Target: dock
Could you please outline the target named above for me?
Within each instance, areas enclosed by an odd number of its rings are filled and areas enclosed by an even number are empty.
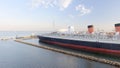
[[[40,45],[28,42],[23,41],[25,40],[19,39],[15,39],[14,41],[25,44],[36,47],[45,49],[57,52],[69,55],[82,58],[93,61],[102,63],[107,64],[118,67],[120,67],[120,62],[108,60],[106,59],[99,58],[92,56],[82,54],[73,52],[71,52],[64,50],[59,49],[46,46],[40,46]]]

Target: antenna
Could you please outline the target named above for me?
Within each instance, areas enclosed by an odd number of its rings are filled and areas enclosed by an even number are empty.
[[[53,20],[53,31],[55,31],[55,20]]]

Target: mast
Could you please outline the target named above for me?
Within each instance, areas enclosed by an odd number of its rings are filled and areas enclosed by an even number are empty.
[[[55,26],[55,20],[53,20],[53,31],[56,31]]]

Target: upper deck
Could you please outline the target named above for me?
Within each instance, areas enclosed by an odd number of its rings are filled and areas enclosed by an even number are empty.
[[[76,40],[85,41],[96,42],[107,43],[111,43],[120,44],[120,35],[103,35],[99,33],[93,34],[71,34],[57,33],[58,32],[54,33],[42,34],[41,36],[47,37],[58,38],[63,39]]]

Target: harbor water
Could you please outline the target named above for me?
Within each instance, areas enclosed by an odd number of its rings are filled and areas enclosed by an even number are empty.
[[[16,42],[12,40],[6,40],[8,41],[0,40],[0,68],[117,68],[117,67],[107,64],[105,64],[101,63],[88,60],[81,58],[68,55],[52,51],[40,48],[35,47],[20,43]],[[15,35],[20,36],[28,35],[34,32],[1,32],[0,35],[0,37],[4,37],[15,36],[17,36]],[[50,46],[47,44],[39,43],[38,40],[39,39],[34,39],[30,40],[26,40],[24,41],[31,42],[37,44],[38,44],[41,46]],[[41,32],[36,32],[36,34],[38,34]]]

